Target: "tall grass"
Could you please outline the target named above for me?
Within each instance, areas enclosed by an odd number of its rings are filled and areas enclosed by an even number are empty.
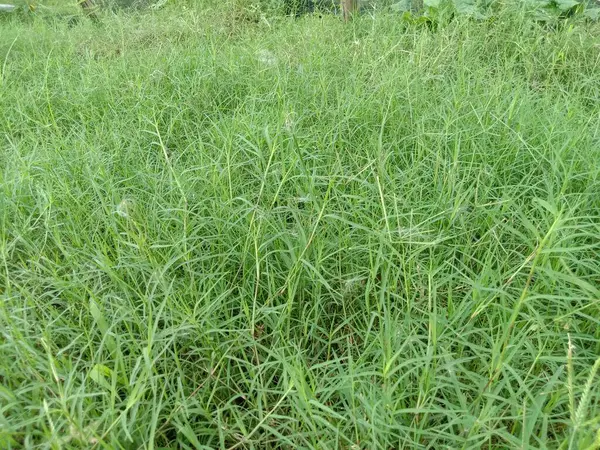
[[[600,66],[598,28],[577,24],[552,31],[506,11],[490,22],[455,19],[435,30],[401,23],[397,16],[362,17],[345,26],[336,17],[308,17],[297,20],[256,16],[225,5],[213,10],[171,10],[103,18],[100,24],[5,20],[0,25],[0,448],[438,448],[597,448],[599,438],[600,272]]]

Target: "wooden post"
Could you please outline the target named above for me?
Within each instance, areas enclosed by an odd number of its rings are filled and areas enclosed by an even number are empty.
[[[348,22],[352,16],[352,15],[358,11],[358,0],[341,0],[341,5],[343,18],[344,22]]]

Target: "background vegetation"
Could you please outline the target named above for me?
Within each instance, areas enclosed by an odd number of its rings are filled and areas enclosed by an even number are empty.
[[[524,8],[499,4],[487,20],[465,15],[442,15],[432,22],[389,13],[365,14],[346,25],[333,15],[281,16],[248,2],[232,1],[209,5],[178,4],[139,12],[101,13],[99,21],[70,21],[48,13],[0,16],[0,448],[491,448],[597,448],[599,443],[600,251],[600,29],[579,13],[554,25],[535,20]]]

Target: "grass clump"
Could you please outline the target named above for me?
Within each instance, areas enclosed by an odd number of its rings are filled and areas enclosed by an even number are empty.
[[[596,387],[600,345],[600,242],[599,30],[579,25],[550,30],[507,11],[487,23],[456,19],[436,29],[400,23],[397,16],[361,17],[346,26],[333,16],[245,21],[225,6],[208,11],[167,9],[138,15],[116,15],[97,24],[4,21],[0,46],[0,381],[0,447],[9,448],[597,448],[600,393]]]

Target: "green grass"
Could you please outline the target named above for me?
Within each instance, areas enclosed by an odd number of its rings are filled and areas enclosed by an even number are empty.
[[[492,22],[455,19],[433,31],[425,26],[403,24],[397,16],[364,16],[345,26],[336,17],[272,18],[225,6],[204,11],[192,9],[105,17],[98,23],[67,24],[47,18],[0,18],[0,448],[150,448],[479,449],[593,449],[599,446],[600,265],[600,39],[599,26],[574,23],[555,31],[502,10]]]

